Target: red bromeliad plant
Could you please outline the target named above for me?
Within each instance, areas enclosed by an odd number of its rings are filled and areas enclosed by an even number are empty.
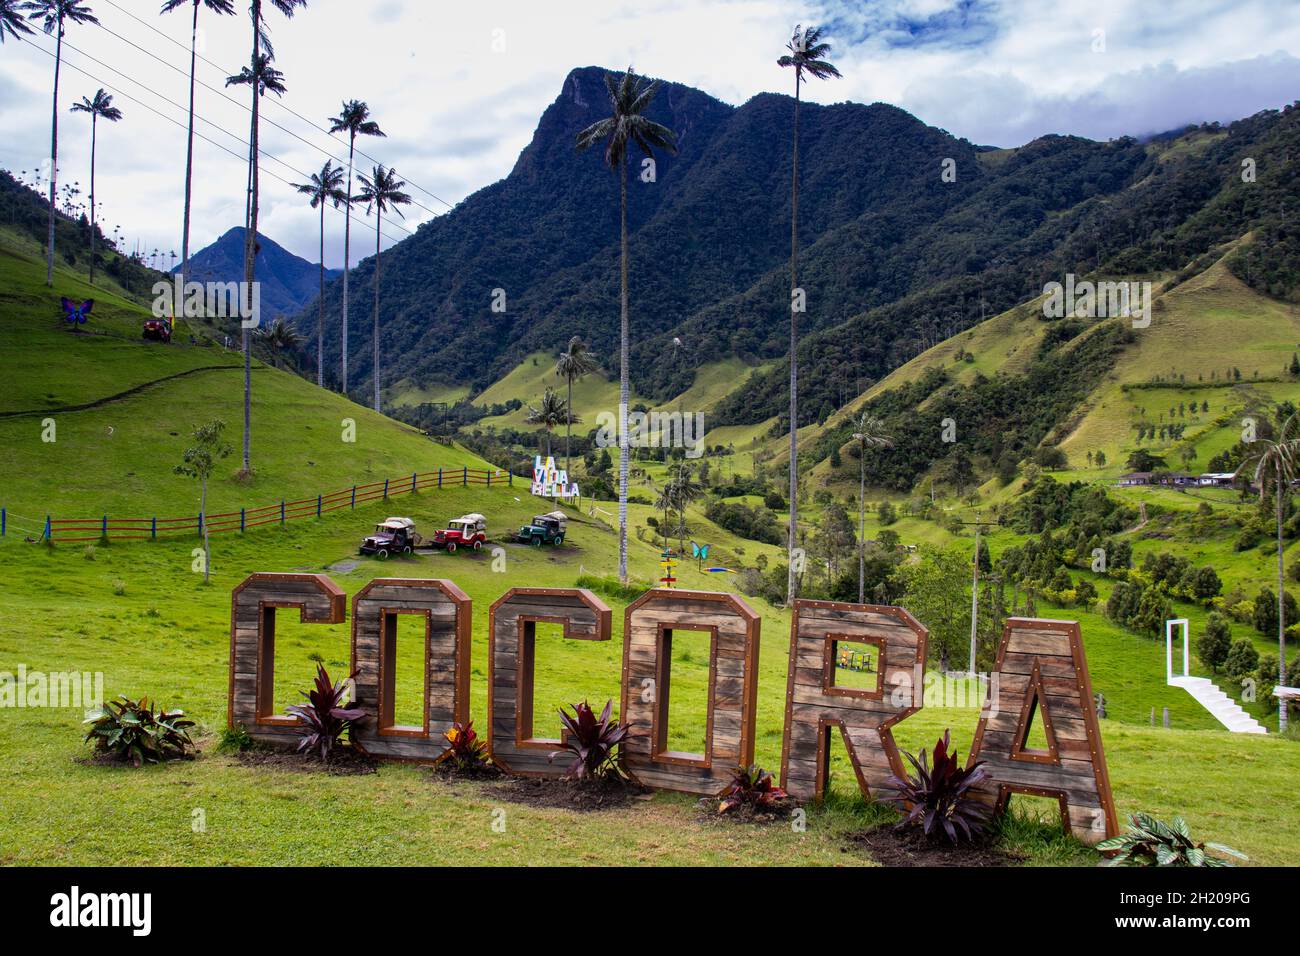
[[[305,705],[292,705],[287,708],[288,713],[298,717],[303,726],[298,751],[316,752],[322,760],[328,760],[333,748],[339,744],[343,734],[350,731],[353,724],[366,716],[362,708],[348,708],[341,706],[346,691],[346,680],[334,685],[323,666],[318,663],[314,689],[310,692],[301,692],[310,702]]]
[[[723,793],[718,812],[725,813],[739,806],[747,805],[757,808],[772,808],[787,797],[786,790],[774,785],[772,774],[755,765],[740,766],[733,772],[731,781],[728,787]]]
[[[917,772],[916,777],[894,775],[889,778],[889,785],[898,792],[888,799],[906,813],[895,829],[919,825],[927,837],[933,838],[942,833],[954,845],[964,838],[972,840],[986,833],[991,814],[989,806],[977,798],[975,787],[989,777],[979,760],[969,767],[962,768],[951,745],[949,732],[945,730],[943,737],[936,742],[932,753],[933,767],[928,766],[926,751],[922,749],[919,761],[909,753],[904,754]]]
[[[566,733],[560,749],[550,754],[549,760],[565,754],[571,755],[573,759],[564,776],[578,780],[615,778],[621,780],[623,775],[615,753],[628,736],[628,728],[611,719],[612,703],[610,699],[598,719],[586,700],[573,706],[574,711],[572,715],[561,709],[559,713]]]
[[[466,771],[480,769],[487,765],[486,755],[487,749],[486,742],[479,738],[471,720],[462,725],[457,722],[443,736],[448,742],[449,746],[443,759],[457,770]]]

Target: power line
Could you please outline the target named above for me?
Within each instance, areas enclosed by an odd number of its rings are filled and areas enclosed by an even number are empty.
[[[183,130],[187,130],[186,124],[169,116],[147,103],[89,72],[75,63],[65,60],[64,65],[82,74],[118,95],[138,105]],[[246,140],[203,117],[196,112],[195,116],[234,139],[247,149],[243,155],[196,130],[194,136],[246,163],[248,159],[247,151],[251,144]],[[147,86],[71,46],[65,38],[64,46],[102,65],[148,91]],[[310,176],[265,151],[259,150],[259,155],[272,159],[308,181]],[[27,43],[53,59],[55,54],[26,37],[17,37],[21,41]],[[266,168],[260,172],[296,189],[297,185]],[[380,234],[395,244],[402,240],[380,229]],[[413,231],[390,219],[390,223],[410,235]],[[165,101],[184,109],[155,91],[149,90]],[[333,211],[343,214],[336,206]]]
[[[101,23],[97,23],[101,28],[112,36],[188,79],[189,75],[188,71],[178,67],[154,53],[106,27]],[[308,147],[321,153],[331,160],[343,164],[344,160],[308,140],[296,132],[262,115],[265,122],[298,140]],[[195,82],[226,100],[247,113],[251,113],[251,108],[243,102],[231,96],[222,89],[214,86],[196,77]],[[414,199],[412,203],[435,217],[440,214]],[[72,46],[65,41],[65,45]],[[78,50],[83,55],[88,55]]]
[[[191,52],[189,47],[159,29],[154,25],[122,7],[113,0],[102,0],[186,52]],[[342,145],[345,141],[336,134],[321,126],[309,118],[299,113],[280,101],[273,101],[275,105]],[[408,179],[406,183],[450,209],[454,209],[454,205],[417,183]],[[195,57],[227,76],[231,74],[225,68],[199,53]],[[364,150],[357,148],[354,152],[375,164],[380,164],[379,160],[368,154]],[[249,107],[239,104],[246,111]]]

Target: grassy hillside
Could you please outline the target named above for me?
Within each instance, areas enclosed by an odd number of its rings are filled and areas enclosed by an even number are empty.
[[[101,671],[107,694],[151,695],[201,721],[202,759],[134,772],[87,762],[79,711],[0,708],[0,782],[7,796],[0,828],[0,863],[335,863],[342,844],[351,863],[494,863],[871,864],[851,835],[882,816],[861,802],[838,740],[834,743],[832,795],[824,806],[811,808],[806,833],[783,827],[721,826],[682,795],[659,794],[626,810],[587,814],[506,803],[492,784],[448,783],[421,767],[385,765],[375,776],[345,778],[248,766],[214,751],[214,732],[225,724],[231,588],[252,571],[325,571],[351,595],[376,576],[450,577],[474,600],[471,707],[477,725],[486,722],[486,608],[511,585],[573,586],[582,574],[611,575],[616,568],[617,542],[609,506],[577,515],[564,548],[540,550],[508,543],[506,531],[550,506],[519,488],[450,488],[402,498],[398,509],[426,528],[464,510],[482,511],[500,552],[444,554],[383,562],[356,557],[358,538],[393,507],[380,503],[286,526],[215,537],[211,586],[192,570],[193,538],[84,546],[29,544],[13,533],[0,540],[0,586],[7,611],[0,619],[0,670]],[[172,474],[192,422],[225,415],[237,443],[240,384],[233,355],[205,346],[163,348],[130,338],[141,311],[123,299],[87,328],[121,335],[69,335],[50,315],[51,297],[32,281],[40,262],[10,255],[0,312],[4,334],[63,370],[57,389],[24,372],[6,397],[21,411],[44,397],[54,406],[101,401],[82,411],[47,411],[0,418],[0,482],[20,513],[193,511],[195,483]],[[1262,863],[1288,863],[1300,848],[1300,824],[1287,809],[1300,754],[1288,741],[1229,736],[1164,680],[1162,650],[1089,614],[1081,616],[1094,684],[1106,693],[1111,714],[1102,732],[1120,812],[1183,813],[1197,831],[1240,848]],[[272,368],[255,371],[254,480],[236,483],[234,458],[212,488],[213,506],[344,485],[365,477],[474,459]],[[561,704],[617,697],[624,599],[607,597],[616,621],[611,643],[551,641],[539,649],[537,708],[540,731]],[[278,625],[275,701],[290,704],[322,659],[336,676],[348,667],[348,625],[304,625],[285,614]],[[779,764],[790,622],[788,613],[756,600],[761,616],[757,759],[768,768]],[[708,661],[683,641],[671,665],[682,708],[669,743],[686,747],[704,731]],[[967,747],[977,718],[974,707],[928,707],[895,730],[906,750],[930,745],[946,726]],[[1091,862],[1092,856],[1031,822],[1003,839],[1032,863]],[[646,534],[649,507],[633,505],[630,564],[634,582],[657,578],[658,547]],[[692,525],[726,557],[751,562],[780,550],[728,536],[692,513]],[[405,628],[399,638],[397,689],[399,714],[418,700],[418,656]],[[679,575],[687,587],[726,589],[731,579],[701,572],[686,560]],[[224,363],[106,402],[122,383],[144,384],[171,372]],[[905,540],[950,540],[936,524],[900,521]],[[1150,707],[1173,713],[1173,731],[1144,726]],[[58,441],[39,442],[41,417],[56,419]],[[343,417],[357,420],[357,444],[340,441]],[[507,808],[506,832],[492,830],[492,813]],[[206,813],[206,833],[190,827],[196,808]],[[1237,799],[1244,779],[1253,799]]]
[[[1300,345],[1300,309],[1262,296],[1232,276],[1223,258],[1197,276],[1161,295],[1150,328],[1136,330],[1133,344],[1089,399],[1086,413],[1060,444],[1076,467],[1083,465],[1086,451],[1103,451],[1112,467],[1108,473],[1121,473],[1126,455],[1137,447],[1135,427],[1140,421],[1158,425],[1173,421],[1187,424],[1183,442],[1146,440],[1141,447],[1166,457],[1171,468],[1184,467],[1177,449],[1188,442],[1198,451],[1190,466],[1197,469],[1240,437],[1242,412],[1253,405],[1300,398],[1300,383],[1293,380],[1253,383],[1252,379],[1286,379],[1285,368]],[[1209,413],[1169,417],[1179,403],[1209,402]],[[1171,388],[1133,388],[1150,383],[1158,374]]]
[[[209,509],[215,512],[340,489],[354,483],[445,467],[483,467],[483,461],[459,448],[434,443],[411,429],[298,378],[255,361],[253,393],[252,478],[236,480],[242,431],[242,360],[239,353],[194,338],[180,322],[172,345],[140,340],[140,322],[150,314],[136,303],[59,271],[53,293],[44,286],[42,261],[10,244],[0,249],[0,334],[25,360],[10,364],[0,402],[0,446],[12,452],[0,457],[0,506],[29,519],[114,515],[122,517],[186,515],[197,510],[198,483],[171,472],[184,453],[194,426],[217,417],[225,420],[231,450],[209,487]],[[63,320],[57,301],[60,294],[97,300],[89,322],[72,331]],[[355,421],[355,443],[343,442],[345,418]],[[55,441],[42,441],[46,420],[53,420]]]

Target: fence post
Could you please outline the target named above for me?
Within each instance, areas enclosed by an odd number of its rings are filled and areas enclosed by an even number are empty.
[[[322,496],[318,493],[318,498],[317,517],[320,518],[322,511]]]
[[[44,537],[46,541],[52,541],[52,524],[50,516],[47,515],[45,526]]]
[[[355,484],[352,488],[351,499],[351,508],[355,509],[356,488]]]
[[[417,479],[418,473],[413,473],[412,478],[412,487],[411,489],[413,494],[416,493],[417,487]]]
[[[389,483],[389,479],[385,478],[383,497],[386,502],[388,495]]]
[[[241,533],[244,533],[246,529],[245,508],[241,507],[240,516],[240,529]]]
[[[442,472],[443,470],[441,466],[439,466],[438,471],[438,488],[442,488]]]
[[[155,516],[151,518],[151,540],[156,540],[156,524],[157,520]]]
[[[487,488],[491,486],[492,473],[492,469],[488,468],[490,469],[485,469],[486,480]]]
[[[204,528],[204,524],[205,516],[203,513],[199,513],[198,518],[198,532],[199,536],[202,536]]]
[[[5,536],[6,524],[6,518],[7,516],[5,508],[0,508],[0,537]]]
[[[106,539],[108,535],[107,522],[108,520],[107,515],[104,515],[102,519],[101,528],[101,536]]]
[[[467,487],[467,480],[468,470],[467,465],[463,467],[463,485]]]
[[[285,522],[285,503],[283,499],[282,500],[280,510],[280,516],[282,526]]]
[[[508,470],[508,482],[510,487],[514,486],[513,485],[513,471],[511,466]]]

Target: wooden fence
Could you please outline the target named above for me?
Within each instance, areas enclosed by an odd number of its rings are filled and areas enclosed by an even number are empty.
[[[457,486],[481,485],[488,487],[502,484],[513,486],[513,471],[497,469],[473,469],[464,466],[453,468],[447,467],[357,485],[330,493],[220,513],[182,517],[119,518],[107,515],[96,518],[57,518],[46,515],[42,539],[61,542],[113,540],[148,540],[167,536],[202,535],[206,521],[208,534],[241,531],[256,527],[307,518],[317,518],[328,512],[357,506],[423,490]],[[5,535],[9,525],[7,509],[0,508],[0,537]]]

